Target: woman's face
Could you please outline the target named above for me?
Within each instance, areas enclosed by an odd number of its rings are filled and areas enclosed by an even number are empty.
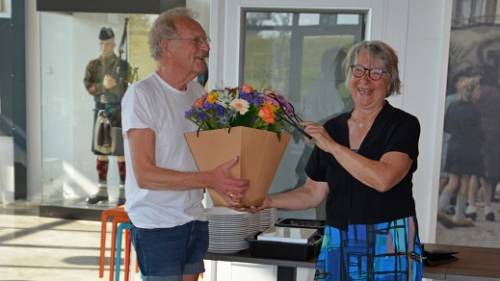
[[[371,56],[368,50],[361,50],[358,55],[354,63],[357,69],[362,71],[356,71],[351,68],[352,73],[351,78],[348,83],[351,94],[356,108],[365,109],[375,109],[381,107],[385,102],[386,95],[389,89],[390,77],[380,60]],[[370,78],[369,71],[373,71]],[[374,79],[381,78],[375,81]],[[364,75],[363,72],[363,67],[364,69]]]

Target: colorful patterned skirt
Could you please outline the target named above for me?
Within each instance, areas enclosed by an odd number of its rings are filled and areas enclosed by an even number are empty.
[[[422,256],[422,248],[419,240],[416,221],[412,216],[387,222],[369,225],[359,224],[348,225],[347,231],[330,226],[325,226],[322,247],[317,260],[315,281],[352,281],[356,280],[371,281],[421,281],[423,269]]]

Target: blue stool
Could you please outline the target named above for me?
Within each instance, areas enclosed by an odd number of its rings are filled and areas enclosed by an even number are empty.
[[[132,228],[130,223],[120,223],[117,229],[117,233],[116,240],[117,249],[115,252],[115,281],[119,281],[120,276],[121,258],[121,252],[122,238],[124,230]]]

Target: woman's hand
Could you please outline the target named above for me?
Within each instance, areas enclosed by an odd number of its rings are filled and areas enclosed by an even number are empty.
[[[246,207],[239,205],[241,206],[229,206],[238,211],[240,211],[254,213],[256,213],[260,211],[265,209],[272,208],[271,201],[272,203],[272,199],[268,196],[266,196],[263,201],[259,206],[252,206]]]
[[[301,122],[301,125],[304,126],[304,130],[313,138],[315,145],[321,149],[326,152],[331,153],[331,146],[336,143],[335,142],[330,136],[323,126],[317,123],[308,121]]]

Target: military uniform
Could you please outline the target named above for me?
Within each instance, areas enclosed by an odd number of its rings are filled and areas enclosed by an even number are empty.
[[[108,155],[118,156],[117,162],[119,171],[120,183],[118,205],[125,203],[124,191],[125,174],[125,166],[123,148],[123,140],[121,128],[121,100],[127,89],[129,82],[131,82],[131,68],[127,62],[121,59],[113,53],[114,46],[114,34],[111,28],[104,27],[100,30],[99,37],[101,41],[101,48],[107,48],[100,57],[89,62],[86,67],[84,80],[84,84],[89,94],[94,97],[95,104],[94,113],[94,122],[91,147],[94,154],[98,155],[96,162],[96,168],[99,180],[98,192],[91,197],[87,198],[87,203],[92,204],[108,200],[107,182],[108,164]]]
[[[101,57],[89,62],[86,68],[84,83],[90,94],[94,96],[95,105],[94,112],[94,125],[92,143],[92,151],[97,155],[110,155],[123,156],[123,142],[121,133],[118,128],[121,128],[121,107],[120,102],[127,88],[131,75],[130,67],[126,61],[120,59],[114,54],[105,58]],[[110,89],[105,89],[103,85],[103,80],[105,75],[109,75],[116,80],[116,86]],[[95,84],[95,91],[91,92],[89,89]]]

